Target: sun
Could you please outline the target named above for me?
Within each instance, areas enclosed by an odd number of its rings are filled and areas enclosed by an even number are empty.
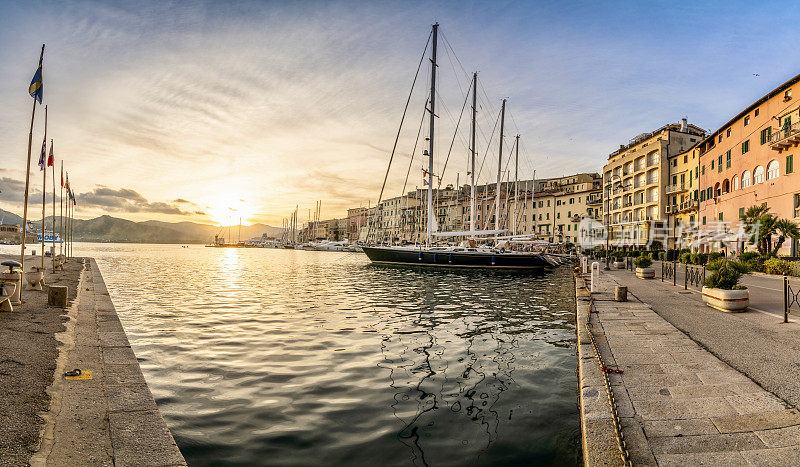
[[[243,225],[250,225],[250,219],[254,214],[252,209],[245,200],[246,198],[237,194],[227,194],[216,198],[210,205],[208,211],[208,215],[213,222],[219,225],[236,225],[240,223],[240,218]]]

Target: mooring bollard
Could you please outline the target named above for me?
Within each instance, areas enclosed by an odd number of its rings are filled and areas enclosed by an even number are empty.
[[[581,258],[581,262],[582,274],[584,274],[588,273],[588,257],[585,257],[585,256]]]
[[[615,289],[615,301],[620,302],[626,302],[627,300],[627,287],[625,286],[616,286]]]
[[[48,305],[63,308],[67,308],[67,286],[49,286],[48,291]]]
[[[590,289],[590,293],[598,292],[599,286],[599,262],[593,262],[591,266],[591,274]]]

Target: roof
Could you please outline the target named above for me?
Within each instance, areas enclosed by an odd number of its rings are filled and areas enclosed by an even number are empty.
[[[800,73],[771,91],[739,113],[703,140],[702,143],[704,143],[715,138],[724,129],[731,125],[736,121],[740,119],[750,112],[770,99],[774,97],[800,81]]]

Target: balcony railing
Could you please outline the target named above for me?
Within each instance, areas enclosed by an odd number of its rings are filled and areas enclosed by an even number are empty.
[[[647,166],[650,167],[656,165],[658,162],[658,158],[656,157],[652,157],[654,158],[648,158],[647,162]]]
[[[668,185],[665,189],[666,194],[677,193],[687,191],[688,187],[683,183],[678,184]]]
[[[679,211],[680,212],[690,211],[693,210],[698,209],[699,204],[697,200],[691,200],[682,202],[678,207]]]
[[[639,163],[634,166],[634,171],[640,171],[645,169],[646,165],[645,163]]]
[[[602,204],[603,200],[602,197],[590,197],[588,201],[587,202],[588,205],[591,205]]]
[[[648,185],[653,184],[657,184],[658,182],[658,178],[656,177],[652,177],[647,179],[647,183]]]
[[[770,136],[770,147],[781,152],[786,149],[800,144],[800,121],[789,126],[784,126]]]
[[[646,200],[647,203],[658,202],[658,198],[656,197],[650,196],[652,197],[647,197]]]
[[[633,189],[633,185],[631,184],[627,184],[629,185],[624,185],[622,191],[625,192],[629,191]]]
[[[623,207],[629,207],[633,205],[634,204],[630,201],[624,201],[623,203]]]

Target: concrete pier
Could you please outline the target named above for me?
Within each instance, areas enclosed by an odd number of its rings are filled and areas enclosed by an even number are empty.
[[[766,390],[707,350],[660,316],[647,304],[637,299],[635,286],[629,285],[633,294],[629,302],[613,302],[613,290],[618,283],[612,274],[602,272],[594,302],[586,300],[589,295],[579,278],[577,282],[579,337],[579,384],[585,462],[590,465],[622,465],[624,461],[647,465],[790,465],[800,458],[800,413],[774,394]],[[596,353],[608,369],[622,371],[607,374],[614,397],[627,456],[623,457],[612,423],[612,414]],[[589,332],[596,343],[597,351],[591,346]],[[590,314],[590,306],[598,312]],[[642,287],[649,287],[641,279]]]
[[[68,285],[69,306],[66,310],[47,306],[47,291],[24,291],[24,304],[15,312],[0,314],[0,331],[4,336],[1,346],[7,346],[6,333],[29,322],[45,321],[51,324],[40,331],[47,353],[36,360],[32,358],[17,369],[17,376],[26,379],[26,372],[40,375],[31,391],[37,395],[37,403],[24,410],[11,407],[14,424],[0,423],[0,458],[21,464],[42,465],[186,465],[151,395],[96,264],[92,258],[78,258],[66,263],[64,272],[47,272],[45,284]],[[17,344],[24,348],[38,345],[25,335],[17,335]],[[80,368],[81,376],[65,378],[65,372]],[[7,385],[2,381],[8,375],[0,375],[0,384]],[[3,395],[3,408],[7,402]]]

